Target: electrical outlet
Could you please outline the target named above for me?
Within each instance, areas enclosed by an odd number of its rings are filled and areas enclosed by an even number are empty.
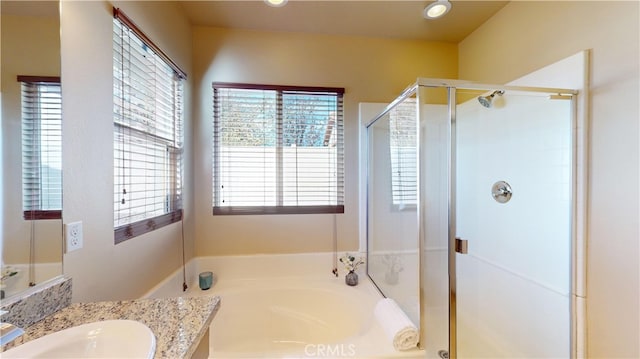
[[[82,221],[77,221],[79,222],[67,223],[66,226],[65,236],[66,240],[66,252],[68,253],[78,249],[82,248],[83,244]]]

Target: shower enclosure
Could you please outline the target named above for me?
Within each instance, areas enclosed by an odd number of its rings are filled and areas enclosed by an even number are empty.
[[[572,259],[575,164],[574,138],[576,90],[483,85],[454,80],[419,79],[366,125],[367,151],[367,238],[368,274],[384,295],[395,300],[420,330],[420,344],[428,358],[448,357],[455,358],[571,357],[573,352],[572,325]]]

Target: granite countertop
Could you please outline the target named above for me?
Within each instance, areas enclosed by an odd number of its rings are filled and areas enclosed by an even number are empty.
[[[191,358],[207,330],[220,305],[220,297],[214,296],[199,296],[197,297],[185,297],[150,299],[142,299],[127,301],[116,301],[85,303],[75,303],[26,328],[24,335],[15,341],[13,346],[71,327],[102,320],[125,319],[138,321],[148,326],[156,336],[156,348],[155,359]]]

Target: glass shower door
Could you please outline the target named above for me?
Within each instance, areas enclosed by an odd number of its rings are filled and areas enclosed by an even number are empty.
[[[417,327],[420,327],[419,270],[417,199],[417,119],[415,94],[401,101],[367,128],[368,143],[367,204],[367,236],[368,274],[385,297],[393,299]]]
[[[570,328],[572,208],[572,102],[570,98],[550,99],[550,94],[510,91],[492,96],[489,108],[479,102],[477,97],[490,95],[492,91],[475,91],[458,89],[456,93],[458,100],[456,111],[456,236],[468,241],[468,254],[456,254],[457,340],[457,358],[570,358]]]
[[[438,86],[434,87],[420,86],[418,96],[420,116],[419,140],[420,192],[419,210],[420,226],[422,277],[422,320],[424,331],[423,342],[426,358],[442,358],[450,346],[449,320],[450,314],[448,273],[449,267],[448,230],[449,178],[448,155],[450,144],[450,118],[448,102],[449,88]]]
[[[368,274],[384,295],[395,300],[400,307],[420,330],[420,348],[424,349],[427,358],[438,358],[449,349],[448,252],[448,218],[447,214],[449,185],[447,153],[450,145],[449,136],[448,90],[439,86],[433,87],[416,86],[393,103],[392,107],[377,117],[375,121],[367,127],[367,236]]]

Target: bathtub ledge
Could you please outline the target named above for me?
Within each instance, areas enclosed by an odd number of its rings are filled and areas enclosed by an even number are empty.
[[[150,299],[142,299],[127,301],[116,301],[85,303],[75,303],[26,328],[23,336],[10,345],[15,346],[64,329],[96,321],[119,319],[135,320],[145,324],[152,330],[156,338],[156,348],[155,359],[191,358],[196,352],[200,343],[203,339],[208,341],[207,332],[212,321],[220,305],[220,298],[216,296],[200,296],[196,297],[185,297]]]

